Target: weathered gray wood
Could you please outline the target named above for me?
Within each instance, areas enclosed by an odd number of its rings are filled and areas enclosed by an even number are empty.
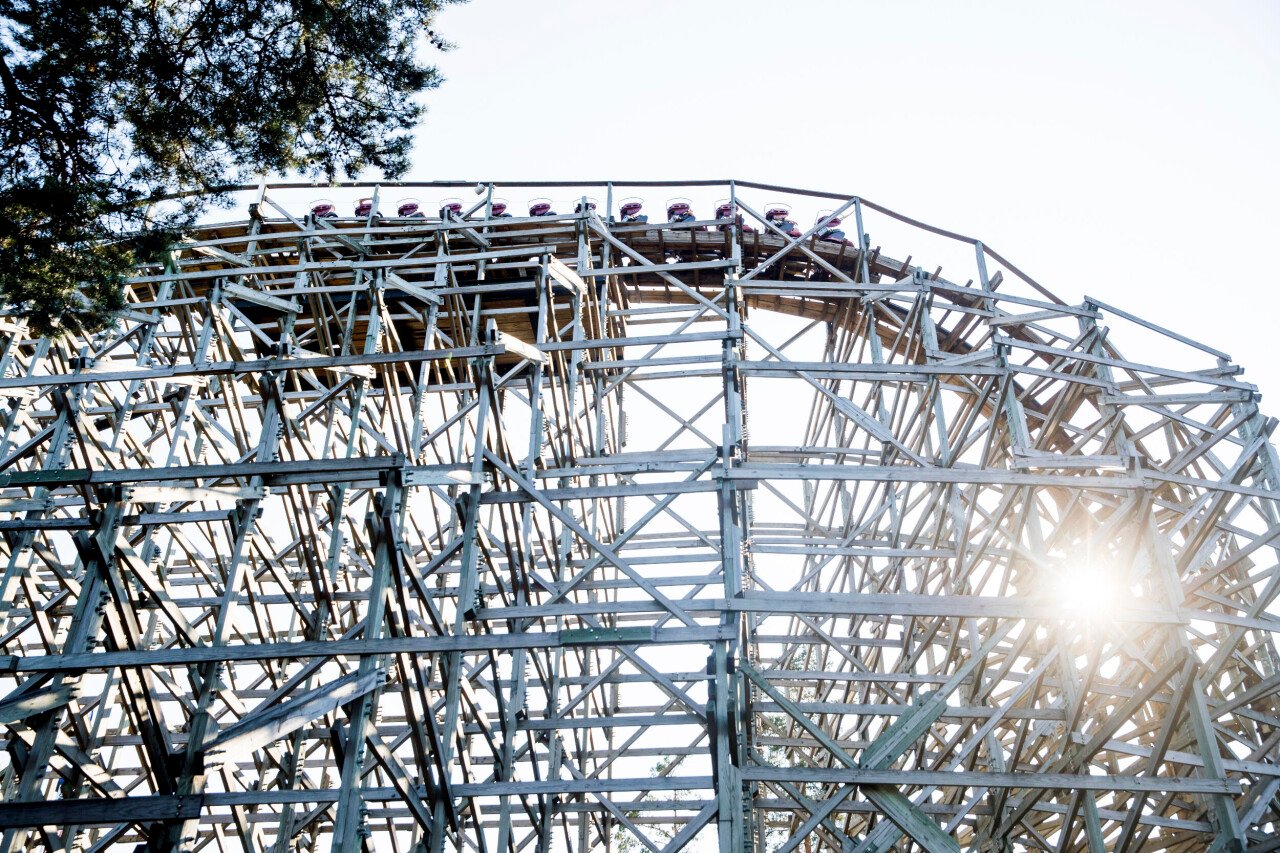
[[[1163,845],[1179,851],[1265,845],[1280,816],[1274,751],[1280,468],[1255,391],[1220,351],[1094,300],[1067,305],[978,241],[932,228],[852,195],[709,181],[670,185],[535,185],[526,194],[607,199],[601,209],[549,217],[484,217],[497,194],[520,201],[526,187],[481,185],[464,218],[343,217],[316,222],[267,183],[253,189],[250,220],[204,226],[129,283],[122,324],[97,336],[31,341],[25,325],[0,319],[0,694],[15,802],[0,804],[5,848],[105,849],[125,841],[166,848],[338,849],[604,850],[620,830],[654,851],[712,835],[720,849],[745,850],[782,811],[792,823],[787,849],[886,851],[905,836],[924,849]],[[662,224],[659,196],[686,195],[728,197],[730,217]],[[895,241],[922,232],[962,249],[946,269],[874,240],[888,218]],[[383,207],[411,191],[430,212],[440,196],[476,188],[450,182],[357,189]],[[847,243],[819,240],[806,204],[848,208]],[[647,192],[652,224],[611,221],[624,192]],[[795,240],[758,214],[777,200],[805,214]],[[1131,322],[1167,345],[1157,356],[1123,349]],[[1174,648],[1196,665],[1195,680],[1166,679]],[[109,506],[117,546],[97,542]]]
[[[352,674],[329,685],[325,685],[274,708],[256,709],[235,725],[222,730],[204,744],[203,749],[206,761],[213,764],[236,760],[243,755],[293,732],[332,712],[341,704],[355,700],[379,686],[383,677],[381,673],[374,672],[366,675]]]
[[[253,661],[263,659],[350,656],[457,651],[467,652],[524,648],[554,648],[561,644],[560,631],[533,631],[510,635],[502,634],[385,638],[372,643],[356,640],[310,641],[283,643],[105,652],[40,656],[36,655],[0,657],[0,666],[14,672],[73,672],[110,669],[120,667],[164,667],[210,662]],[[731,629],[697,626],[689,628],[655,629],[650,644],[699,644],[733,637]],[[627,644],[634,641],[614,640],[615,643]]]
[[[862,785],[897,784],[912,786],[961,787],[979,787],[1004,789],[1113,791],[1132,792],[1170,792],[1190,794],[1239,794],[1242,787],[1236,782],[1191,778],[1166,779],[1141,776],[1085,775],[1070,773],[1011,773],[943,771],[799,768],[774,768],[758,767],[743,770],[744,779],[760,781],[784,780],[800,782],[851,783]]]
[[[65,683],[55,687],[28,692],[0,699],[0,723],[16,723],[36,715],[63,707],[77,695],[78,686],[72,683]]]

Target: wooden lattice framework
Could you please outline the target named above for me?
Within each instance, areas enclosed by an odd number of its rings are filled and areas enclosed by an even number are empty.
[[[281,201],[291,187],[258,187],[246,220],[201,228],[129,283],[130,306],[112,332],[87,339],[33,339],[10,320],[0,347],[0,681],[2,850],[605,850],[1280,850],[1280,675],[1275,644],[1280,473],[1256,393],[1224,353],[1091,298],[1066,304],[979,242],[924,226],[858,198],[730,182],[640,187],[657,209],[665,191],[731,198],[738,216],[668,225],[615,222],[619,184],[529,186],[529,190],[605,198],[599,209],[542,218],[491,218],[492,184],[461,217],[380,218],[389,188],[325,190],[376,195],[369,217],[318,220]],[[770,196],[832,207],[850,235],[845,243],[784,235],[761,215]],[[873,223],[925,264],[888,258],[867,235]],[[1062,583],[1097,583],[1098,608],[1068,605]]]

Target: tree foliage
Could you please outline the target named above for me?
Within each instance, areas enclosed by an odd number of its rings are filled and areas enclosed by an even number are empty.
[[[246,181],[259,173],[296,173],[332,179],[374,168],[393,179],[406,171],[412,131],[424,111],[417,95],[438,85],[441,77],[423,57],[447,46],[432,29],[436,12],[451,0],[0,0],[0,298],[29,319],[37,333],[100,329],[120,306],[122,277],[136,261],[152,257],[217,195],[217,187]],[[185,199],[156,206],[152,201],[185,192]]]

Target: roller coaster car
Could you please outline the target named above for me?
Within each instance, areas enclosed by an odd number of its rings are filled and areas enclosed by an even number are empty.
[[[735,219],[734,205],[726,202],[721,204],[716,208],[715,215],[715,219]],[[757,230],[741,222],[741,218],[737,216],[739,229],[745,233],[752,233]],[[722,224],[716,229],[722,232],[729,232],[733,230],[733,224]]]
[[[318,202],[313,204],[310,211],[312,215],[318,218],[337,218],[338,215],[332,202]]]
[[[407,202],[399,205],[397,209],[397,214],[399,217],[412,218],[425,218],[425,215],[421,212],[419,204],[415,202]]]
[[[621,221],[624,223],[648,223],[648,216],[640,213],[642,209],[642,203],[638,201],[631,201],[622,203],[620,210]]]
[[[586,204],[586,209],[593,211],[597,208],[596,202],[592,201],[588,201]],[[575,206],[574,214],[583,213],[583,204],[579,201]]]
[[[790,237],[796,238],[800,237],[802,233],[795,222],[788,219],[790,211],[785,208],[771,208],[766,213],[766,220],[774,225]]]
[[[440,219],[455,218],[460,218],[462,214],[462,203],[454,201],[443,204],[440,210]]]
[[[685,202],[674,202],[667,207],[668,222],[673,223],[693,221],[696,219],[691,211],[690,203]]]
[[[494,202],[491,206],[491,217],[496,218],[507,218],[511,217],[511,214],[507,212],[508,203],[502,202]]]
[[[831,218],[817,233],[818,240],[839,243],[848,243],[846,233],[838,228],[841,223],[841,219],[837,218]]]
[[[373,206],[371,198],[361,198],[358,202],[354,210],[354,215],[358,217],[366,217],[372,212]]]
[[[535,217],[556,216],[556,212],[552,210],[549,202],[539,202],[531,205],[529,209],[529,216]]]

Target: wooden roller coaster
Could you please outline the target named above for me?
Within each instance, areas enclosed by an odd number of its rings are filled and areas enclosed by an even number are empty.
[[[921,224],[860,198],[730,181],[681,184],[417,184],[417,192],[476,187],[475,203],[426,217],[380,214],[392,186],[325,189],[373,197],[358,217],[305,214],[305,184],[242,188],[246,219],[196,228],[159,263],[138,269],[117,326],[92,338],[35,339],[12,317],[0,325],[0,724],[0,850],[527,851],[1260,851],[1280,849],[1279,465],[1256,392],[1225,353],[1091,297],[1067,303],[978,241]],[[717,218],[623,222],[616,196],[622,191],[692,193]],[[496,216],[495,191],[568,193],[575,214]],[[790,209],[827,208],[807,230],[768,212],[776,196]],[[870,231],[922,259],[888,257]]]

